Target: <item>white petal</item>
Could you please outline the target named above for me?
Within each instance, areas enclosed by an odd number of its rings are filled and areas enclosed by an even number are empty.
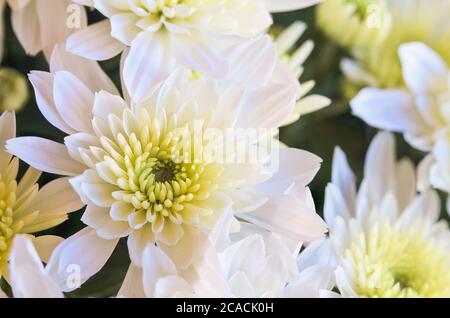
[[[113,252],[119,240],[120,239],[109,240],[105,240],[98,237],[94,229],[87,227],[67,239],[61,244],[57,248],[53,254],[46,268],[46,272],[57,281],[58,284],[65,292],[72,291],[80,286],[70,285],[70,278],[79,273],[79,283],[83,283],[102,269]]]
[[[84,205],[80,200],[77,194],[69,183],[69,178],[59,178],[46,184],[38,193],[32,204],[32,209],[40,211],[40,216],[52,216],[63,215],[81,209]]]
[[[103,181],[102,179],[98,178],[98,180],[90,181],[84,181],[81,186],[83,193],[95,204],[100,207],[106,208],[110,208],[115,201],[112,195],[114,191],[118,190],[118,188]]]
[[[183,65],[186,69],[191,69],[215,78],[222,78],[228,73],[228,64],[225,58],[221,55],[220,51],[216,51],[209,43],[204,43],[198,38],[192,41],[192,35],[175,35],[173,41],[174,45],[175,55],[179,63]]]
[[[135,102],[139,102],[148,97],[163,80],[167,78],[172,67],[172,63],[170,55],[168,51],[166,40],[162,35],[149,32],[143,32],[138,35],[134,41],[127,57],[125,61],[123,73],[125,83],[129,93]]]
[[[75,133],[75,130],[68,125],[62,118],[58,112],[54,101],[53,92],[54,77],[51,73],[36,71],[32,71],[29,75],[29,79],[32,84],[34,88],[37,104],[41,112],[47,120],[54,126],[60,130],[68,134]]]
[[[107,91],[113,94],[120,94],[112,81],[106,73],[105,73],[97,62],[85,59],[66,51],[65,45],[59,44],[54,48],[50,61],[50,69],[52,73],[60,71],[67,71],[73,74],[90,88],[93,92],[97,92],[103,90]]]
[[[304,203],[299,200],[288,195],[280,195],[276,196],[271,196],[265,204],[254,211],[247,213],[241,213],[237,215],[247,221],[278,234],[302,241],[309,241],[322,238],[327,231],[327,227],[324,221]]]
[[[336,148],[334,152],[333,159],[332,178],[332,182],[339,190],[342,194],[345,200],[346,205],[349,209],[353,209],[355,207],[356,193],[356,178],[350,167],[345,154],[340,148]]]
[[[136,26],[136,24],[139,19],[135,14],[129,13],[122,13],[124,14],[119,14],[111,16],[111,35],[118,40],[126,45],[131,46],[131,44],[134,39],[141,30],[141,29]]]
[[[224,81],[235,84],[244,84],[247,88],[252,89],[264,85],[270,81],[273,75],[273,72],[276,66],[278,58],[277,52],[275,46],[268,36],[261,36],[256,39],[242,42],[232,47],[227,54],[227,57],[230,61],[230,73]]]
[[[16,298],[60,298],[64,296],[55,283],[44,271],[44,269],[40,259],[32,243],[31,239],[25,236],[19,235],[15,237],[10,257],[10,276],[13,293]]]
[[[101,91],[95,95],[95,103],[93,109],[93,113],[95,117],[98,117],[108,122],[108,117],[111,113],[115,115],[119,118],[122,118],[124,111],[129,108],[125,101],[119,96],[110,94],[109,92]]]
[[[402,159],[397,165],[396,177],[397,183],[397,192],[396,196],[399,204],[399,209],[402,210],[411,202],[416,194],[417,190],[416,183],[416,173],[414,164],[411,160],[407,159]]]
[[[188,267],[192,262],[195,256],[198,251],[198,247],[207,239],[207,236],[199,230],[192,226],[187,225],[183,226],[184,234],[182,239],[176,245],[172,246],[166,245],[161,242],[157,242],[161,248],[172,260],[175,264],[178,269],[184,269]]]
[[[132,263],[139,267],[142,267],[142,258],[144,250],[148,245],[154,244],[154,236],[151,227],[148,223],[147,225],[145,225],[139,230],[134,231],[129,235],[127,243],[129,253]]]
[[[192,287],[186,280],[179,276],[166,276],[157,280],[154,289],[154,298],[163,298],[178,297],[178,295],[183,295],[184,298],[186,294],[187,295],[194,296],[194,292],[192,289]]]
[[[11,16],[11,20],[14,32],[22,46],[23,46],[27,54],[31,55],[35,55],[42,50],[41,37],[37,12],[37,1],[32,1],[26,6],[20,10],[13,10]]]
[[[431,187],[430,183],[430,179],[431,170],[434,165],[436,162],[434,157],[432,154],[428,154],[420,163],[417,169],[417,187],[420,192],[421,192],[425,191]]]
[[[85,167],[70,157],[65,146],[56,142],[41,138],[35,137],[22,137],[12,139],[7,142],[7,148],[10,153],[20,158],[32,166],[39,170],[50,173],[62,175],[73,176],[80,174],[85,170]]]
[[[54,74],[54,97],[57,110],[67,124],[77,131],[90,132],[92,131],[91,119],[92,117],[92,108],[94,104],[94,94],[89,88],[71,73],[65,71],[61,71]]]
[[[68,36],[72,33],[74,29],[70,28],[68,24],[68,8],[71,3],[71,0],[45,0],[37,2],[37,14],[39,18],[39,23],[42,48],[47,59],[49,59],[56,44],[65,42]],[[80,8],[78,19],[80,23],[79,27],[82,28],[86,26],[87,22],[86,12],[85,12],[84,8]]]
[[[243,106],[238,123],[237,124],[239,128],[264,128],[268,129],[280,127],[287,119],[294,109],[297,96],[297,87],[284,84],[272,84],[256,90],[248,94]]]
[[[142,263],[143,273],[143,281],[145,293],[147,297],[152,298],[154,293],[158,279],[167,276],[172,275],[176,275],[177,271],[175,265],[167,255],[160,249],[154,246],[149,245],[145,249],[143,253]]]
[[[66,45],[68,51],[88,59],[97,60],[107,60],[117,55],[122,52],[125,46],[120,42],[111,36],[111,30],[110,21],[104,20],[91,25],[75,33],[68,38]]]
[[[91,204],[87,206],[87,207],[82,217],[81,221],[92,228],[96,230],[98,236],[104,239],[110,239],[121,238],[126,236],[130,234],[131,229],[129,227],[127,222],[119,221],[115,221],[111,219],[110,214],[108,208],[101,208]]]
[[[404,44],[399,48],[399,54],[403,70],[403,76],[407,84],[413,92],[417,94],[436,93],[446,89],[447,78],[449,70],[444,60],[435,52],[424,43],[416,42]]]
[[[306,186],[311,182],[319,170],[322,162],[322,159],[315,155],[309,152],[297,149],[289,148],[282,149],[279,149],[280,160],[278,170],[268,182],[269,183],[275,182],[276,183],[288,181],[289,182],[295,182]]]
[[[395,166],[396,162],[395,141],[394,135],[384,132],[383,132],[376,135],[371,144],[367,152],[364,170],[364,177],[367,182],[368,197],[371,203],[376,204],[380,203],[384,197],[388,192],[395,193]]]
[[[345,199],[344,194],[340,191],[342,191],[337,185],[333,184],[329,184],[326,188],[325,195],[324,212],[324,216],[325,220],[330,227],[333,228],[337,217],[340,216],[345,220],[349,220],[352,216],[354,217],[356,212],[355,209],[357,208],[353,205],[349,206]]]
[[[414,101],[411,95],[404,91],[398,90],[383,90],[372,88],[368,88],[362,90],[351,102],[352,111],[357,116],[361,118],[370,125],[379,128],[397,132],[417,132],[426,129],[426,125],[414,105]]]

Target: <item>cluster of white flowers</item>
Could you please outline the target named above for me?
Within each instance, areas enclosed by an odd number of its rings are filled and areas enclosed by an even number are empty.
[[[359,87],[365,86],[351,102],[352,112],[370,125],[390,131],[401,132],[412,146],[427,153],[417,170],[411,159],[397,161],[394,135],[380,131],[368,149],[362,182],[359,186],[342,149],[335,150],[331,183],[326,187],[323,220],[318,212],[309,186],[321,167],[322,159],[312,153],[288,147],[277,140],[279,128],[297,121],[301,116],[331,105],[329,98],[310,93],[316,82],[299,82],[304,63],[314,48],[312,41],[296,46],[307,25],[297,21],[281,32],[271,32],[272,12],[294,11],[323,1],[317,0],[0,0],[0,12],[9,4],[14,33],[28,55],[45,54],[50,71],[31,70],[29,77],[40,113],[65,136],[63,143],[35,136],[16,136],[16,119],[13,111],[5,111],[0,118],[0,277],[12,287],[9,295],[0,290],[0,297],[61,297],[79,288],[103,269],[122,239],[126,241],[128,270],[116,297],[190,297],[247,298],[272,297],[306,298],[333,297],[450,297],[450,233],[447,222],[440,220],[441,202],[438,191],[450,193],[450,68],[445,57],[420,37],[416,42],[389,39],[389,32],[396,24],[397,7],[380,0],[330,1],[319,4],[318,20],[325,33],[340,45],[351,49],[356,60],[343,62],[344,73]],[[382,83],[384,74],[368,74],[372,55],[389,45],[397,46],[403,76]],[[63,223],[70,213],[81,210],[84,228],[67,238],[35,234]],[[120,55],[120,88],[115,85],[98,63]],[[105,16],[98,22],[88,25],[84,6]],[[367,26],[373,8],[382,19],[379,31]],[[400,7],[415,12],[421,0],[402,1]],[[56,179],[40,188],[38,182],[42,173],[54,174]],[[67,15],[74,10],[78,15],[76,27],[68,25]],[[19,181],[19,158],[30,167]],[[3,50],[3,23],[0,19],[0,60]],[[352,33],[342,34],[336,26],[346,25]]]

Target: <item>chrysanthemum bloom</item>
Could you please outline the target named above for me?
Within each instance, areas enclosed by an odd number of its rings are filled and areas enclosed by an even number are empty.
[[[450,168],[448,164],[448,136],[450,129],[450,68],[440,56],[425,44],[415,42],[402,45],[399,51],[400,58],[403,69],[403,76],[407,86],[408,90],[393,89],[387,90],[368,88],[361,91],[351,102],[353,112],[371,125],[381,128],[403,133],[407,141],[416,148],[429,153],[419,167],[420,174],[419,187],[422,191],[431,186],[450,192],[449,180],[450,176]]]
[[[428,152],[435,146],[436,140],[450,129],[450,68],[443,58],[422,42],[414,42],[401,45],[399,54],[403,72],[403,77],[408,89],[386,89],[368,88],[361,91],[351,102],[353,113],[371,125],[379,128],[403,133],[407,141],[420,150]]]
[[[336,280],[340,293],[345,297],[450,297],[450,232],[445,221],[439,222],[441,203],[437,193],[429,191],[416,195],[416,178],[413,164],[409,160],[395,161],[395,137],[388,133],[379,133],[371,144],[366,159],[364,179],[357,194],[356,192],[355,177],[350,169],[344,154],[338,149],[334,156],[333,181],[326,189],[325,218],[330,226],[330,237],[340,258],[340,264],[336,272]]]
[[[29,95],[28,88],[28,84],[25,77],[20,73],[12,69],[2,67],[0,70],[0,110],[5,111],[18,111],[24,106],[28,99]]]
[[[275,43],[277,47],[280,58],[291,70],[298,79],[302,76],[304,70],[303,65],[306,60],[310,55],[314,47],[312,40],[308,40],[297,48],[296,49],[296,44],[303,34],[306,28],[306,24],[298,21],[293,23],[287,28],[279,32],[278,27],[273,27],[272,33],[280,33],[275,35]],[[332,104],[329,98],[315,94],[308,95],[315,86],[315,82],[311,80],[306,82],[302,82],[300,95],[293,113],[291,115],[285,124],[288,125],[295,122],[303,115],[311,113],[319,110]]]
[[[109,59],[129,47],[124,67],[124,77],[129,91],[133,93],[133,99],[139,101],[147,97],[160,82],[166,78],[175,67],[181,65],[189,69],[218,78],[224,76],[228,69],[228,64],[224,56],[226,50],[238,41],[251,38],[263,33],[272,23],[270,12],[293,10],[320,2],[320,0],[259,0],[245,1],[223,0],[204,1],[196,0],[141,0],[123,1],[101,0],[77,0],[82,4],[89,3],[108,18],[76,33],[68,39],[67,46],[70,51],[87,58],[97,60]]]
[[[391,17],[387,7],[387,1],[383,0],[327,0],[318,6],[316,12],[318,25],[325,34],[335,42],[344,47],[350,49],[354,49],[372,47],[380,43],[387,35],[391,28]]]
[[[152,246],[148,246],[144,252],[142,269],[134,269],[133,273],[129,272],[119,293],[119,297],[148,297],[152,298],[171,297],[234,297],[247,298],[274,297],[315,298],[320,296],[322,292],[329,291],[334,285],[334,272],[336,260],[329,241],[318,241],[311,244],[299,255],[301,243],[254,227],[248,224],[242,224],[240,231],[228,234],[232,219],[227,216],[213,231],[207,241],[206,253],[198,256],[187,270],[179,271],[171,259],[160,250]]]
[[[373,86],[387,88],[392,88],[403,87],[405,83],[402,77],[401,67],[398,55],[398,49],[401,44],[414,41],[424,42],[434,50],[448,63],[450,63],[450,24],[448,17],[448,12],[450,12],[450,1],[406,0],[396,0],[394,1],[387,1],[388,10],[392,18],[392,26],[386,37],[380,44],[356,51],[354,55],[354,61],[346,60],[343,69],[348,79],[358,87]]]
[[[4,112],[0,118],[0,143],[3,147],[0,151],[0,266],[0,276],[8,275],[8,258],[12,242],[17,234],[30,234],[43,231],[58,225],[67,219],[67,213],[79,210],[83,205],[76,194],[72,189],[67,178],[61,178],[51,182],[39,189],[37,181],[42,173],[30,167],[21,179],[17,180],[19,161],[3,150],[6,140],[15,137],[15,114],[10,112]],[[33,239],[40,256],[47,261],[53,248],[61,241],[58,237],[48,236],[34,237],[30,235]]]
[[[232,148],[224,152],[231,161],[210,160],[206,157],[192,156],[191,149],[216,149],[225,142],[203,135],[204,139],[190,139],[200,127],[200,132],[236,133],[241,129],[263,129],[271,133],[282,124],[292,110],[299,92],[297,81],[277,58],[275,47],[268,38],[263,37],[234,48],[230,53],[233,73],[221,81],[215,81],[205,76],[197,77],[190,71],[176,71],[149,99],[138,103],[104,91],[96,93],[72,73],[65,71],[52,73],[34,72],[30,75],[42,113],[54,124],[69,134],[64,145],[48,140],[34,137],[16,138],[8,142],[8,149],[30,164],[47,172],[72,176],[71,183],[87,206],[82,220],[88,227],[66,241],[55,256],[54,264],[79,263],[85,280],[102,268],[121,237],[128,237],[128,247],[132,262],[140,267],[142,252],[146,245],[155,243],[167,253],[179,267],[186,267],[190,263],[197,245],[204,238],[203,231],[211,228],[226,209],[232,208],[242,218],[266,228],[300,240],[309,240],[321,237],[326,230],[324,223],[301,199],[286,197],[285,192],[295,184],[307,185],[319,168],[321,159],[301,150],[287,149],[279,150],[280,171],[268,171],[267,163],[273,163],[272,153],[262,161],[251,162],[245,156],[243,162],[233,161],[240,152]],[[257,136],[244,149],[254,149],[263,154],[268,135]],[[70,69],[78,69],[78,63],[74,60],[61,63]],[[61,57],[65,54],[57,49],[54,54]]]
[[[48,59],[54,47],[58,43],[65,42],[68,36],[86,25],[86,18],[84,9],[81,7],[75,8],[71,0],[0,0],[0,16],[3,16],[3,8],[7,2],[12,11],[11,18],[12,26],[15,34],[26,53],[33,56],[43,51]],[[4,26],[0,17],[0,62],[3,54],[3,38]]]
[[[17,235],[14,239],[13,246],[11,250],[10,261],[10,281],[12,293],[15,298],[62,298],[63,294],[56,283],[46,271],[35,247],[32,240],[27,235]],[[5,298],[6,296],[0,289],[0,298]]]

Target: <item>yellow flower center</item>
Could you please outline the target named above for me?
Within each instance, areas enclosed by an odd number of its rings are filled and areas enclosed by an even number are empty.
[[[24,225],[23,220],[15,221],[14,216],[14,207],[16,204],[16,196],[17,184],[16,180],[9,180],[0,174],[0,278],[1,276],[3,267],[5,266],[8,260],[9,250],[15,234],[21,231]]]
[[[130,214],[134,215],[130,224],[134,228],[139,227],[146,223],[151,223],[153,232],[160,233],[163,229],[166,222],[181,224],[185,222],[196,222],[198,214],[207,215],[213,212],[207,208],[201,208],[202,202],[209,198],[211,192],[216,190],[218,186],[214,181],[223,171],[223,166],[214,163],[208,164],[194,160],[188,125],[178,129],[176,115],[167,124],[156,119],[151,120],[147,110],[141,110],[139,128],[132,132],[116,131],[114,141],[106,137],[101,137],[101,142],[104,149],[108,154],[104,158],[111,177],[106,178],[108,182],[113,184],[121,189],[112,193],[114,199],[132,206]],[[132,116],[137,124],[138,119],[127,110],[124,116],[124,121]]]
[[[355,289],[359,296],[388,298],[395,297],[450,297],[450,274],[448,270],[450,263],[450,257],[445,245],[430,236],[427,225],[418,223],[405,230],[400,230],[398,226],[394,226],[387,221],[381,225],[374,225],[368,234],[364,234],[345,251],[344,258],[354,269]]]

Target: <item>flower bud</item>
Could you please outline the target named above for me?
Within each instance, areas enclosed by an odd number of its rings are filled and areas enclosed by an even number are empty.
[[[8,68],[0,68],[0,111],[17,111],[22,109],[26,103],[28,99],[29,95],[28,91],[28,87],[26,79],[23,75],[15,70]]]

